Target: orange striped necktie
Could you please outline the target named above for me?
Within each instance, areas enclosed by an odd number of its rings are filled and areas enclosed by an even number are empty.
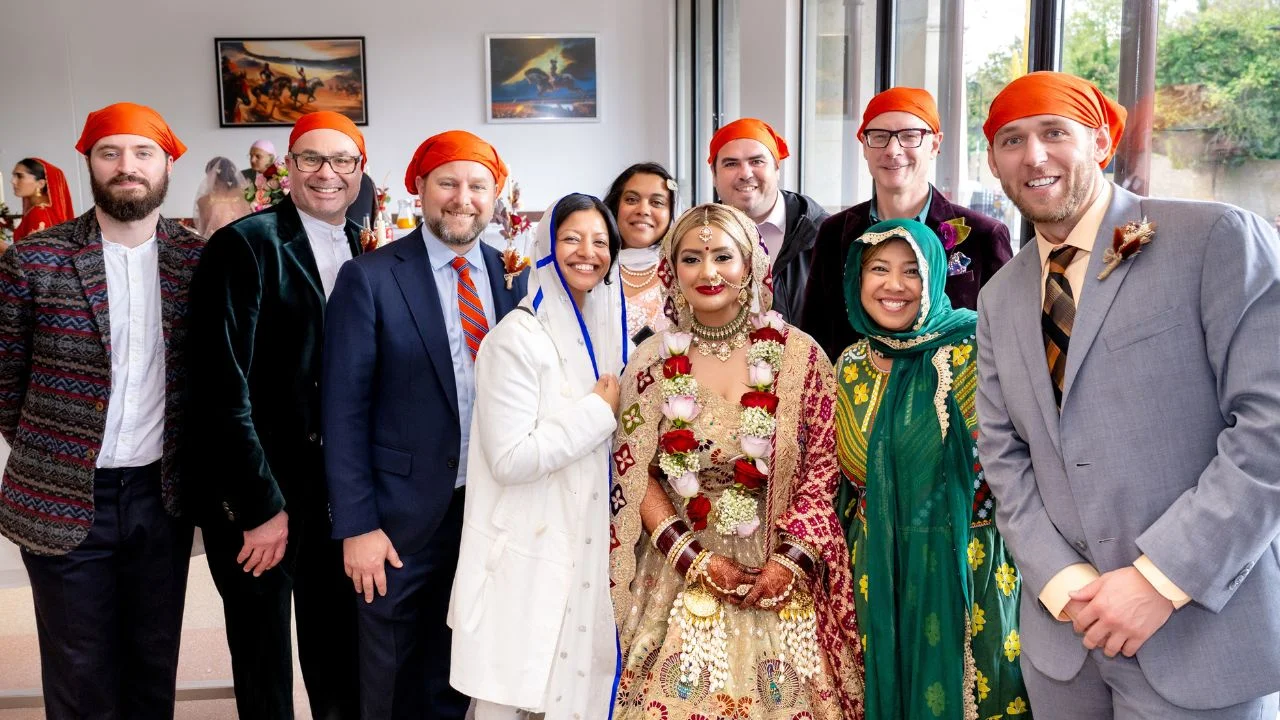
[[[470,275],[470,267],[466,258],[460,256],[453,259],[451,264],[458,274],[457,292],[458,298],[458,306],[462,329],[471,358],[474,362],[480,344],[489,330],[482,303]]]
[[[1052,382],[1056,404],[1060,409],[1064,388],[1064,378],[1071,333],[1075,318],[1076,306],[1071,287],[1065,276],[1065,271],[1079,249],[1073,246],[1064,246],[1051,251],[1048,261],[1049,265],[1046,281],[1041,321],[1049,373]]]

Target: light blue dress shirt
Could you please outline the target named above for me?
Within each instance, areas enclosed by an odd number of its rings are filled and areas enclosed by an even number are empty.
[[[461,441],[455,487],[465,486],[469,446],[469,436],[475,393],[475,381],[474,364],[465,342],[458,306],[457,288],[459,273],[450,265],[458,254],[432,233],[424,223],[421,227],[430,265],[441,305],[444,323],[447,332],[457,394]],[[482,303],[490,331],[496,324],[494,300],[481,247],[481,243],[477,241],[469,251],[463,255],[468,261],[471,280]]]

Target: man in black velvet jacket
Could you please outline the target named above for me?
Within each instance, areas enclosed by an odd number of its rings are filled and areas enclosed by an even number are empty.
[[[948,249],[950,267],[945,290],[954,307],[976,308],[979,289],[1013,256],[1007,226],[978,212],[950,203],[928,180],[943,138],[935,102],[925,89],[894,88],[874,97],[867,106],[858,134],[875,185],[872,199],[832,215],[820,228],[812,255],[812,269],[798,326],[813,336],[833,360],[858,337],[848,322],[844,291],[844,271],[850,245],[874,223],[887,219],[914,218],[939,233],[953,234],[957,244]],[[951,230],[942,230],[943,223],[952,225]]]
[[[343,215],[359,192],[365,145],[359,130],[343,116],[321,112],[301,117],[291,135],[287,164],[293,182],[290,196],[275,206],[232,223],[214,234],[192,280],[189,328],[189,432],[184,444],[190,481],[187,503],[203,530],[210,571],[223,600],[239,717],[269,720],[293,718],[293,695],[290,602],[296,603],[299,657],[313,718],[359,718],[355,602],[344,570],[341,542],[332,539],[321,440],[320,387],[325,305],[342,262],[361,253],[357,226]]]

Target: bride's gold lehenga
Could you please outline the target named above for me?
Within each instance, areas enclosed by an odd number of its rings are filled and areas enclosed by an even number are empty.
[[[638,479],[653,458],[656,438],[671,427],[660,411],[661,391],[648,386],[653,376],[661,378],[660,358],[652,372],[642,369],[655,361],[658,337],[638,349],[632,365],[641,369],[626,375],[615,465],[623,471],[613,493],[615,575],[614,598],[623,650],[623,669],[614,716],[619,720],[833,720],[856,716],[842,712],[842,695],[847,708],[860,710],[861,686],[845,547],[833,511],[834,436],[830,429],[834,386],[821,378],[825,358],[808,337],[792,328],[779,380],[778,434],[774,476],[780,476],[759,499],[762,525],[746,538],[716,532],[713,511],[708,526],[695,534],[705,549],[752,567],[763,567],[783,530],[819,549],[827,566],[804,589],[813,594],[818,614],[819,672],[804,681],[782,645],[782,623],[776,610],[744,609],[723,602],[729,671],[725,686],[712,690],[708,669],[693,683],[681,683],[681,629],[671,610],[686,583],[649,542],[649,534],[641,528],[638,507],[648,478]],[[733,484],[733,460],[741,456],[737,432],[742,407],[702,388],[697,397],[703,409],[691,426],[701,443],[700,489],[712,503]],[[663,478],[660,483],[683,520],[690,523],[683,501]],[[624,555],[626,543],[633,543],[634,577]],[[695,363],[718,362],[713,358],[697,357]]]

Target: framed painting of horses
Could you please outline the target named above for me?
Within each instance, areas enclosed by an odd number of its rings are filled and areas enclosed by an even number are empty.
[[[301,115],[318,110],[331,110],[345,115],[358,125],[368,124],[364,37],[300,37],[296,38],[215,38],[215,47],[218,65],[219,119],[220,127],[265,126],[292,126]]]
[[[551,122],[598,122],[600,118],[598,91],[597,36],[593,34],[560,34],[520,35],[488,34],[486,38],[486,119],[492,123]]]

